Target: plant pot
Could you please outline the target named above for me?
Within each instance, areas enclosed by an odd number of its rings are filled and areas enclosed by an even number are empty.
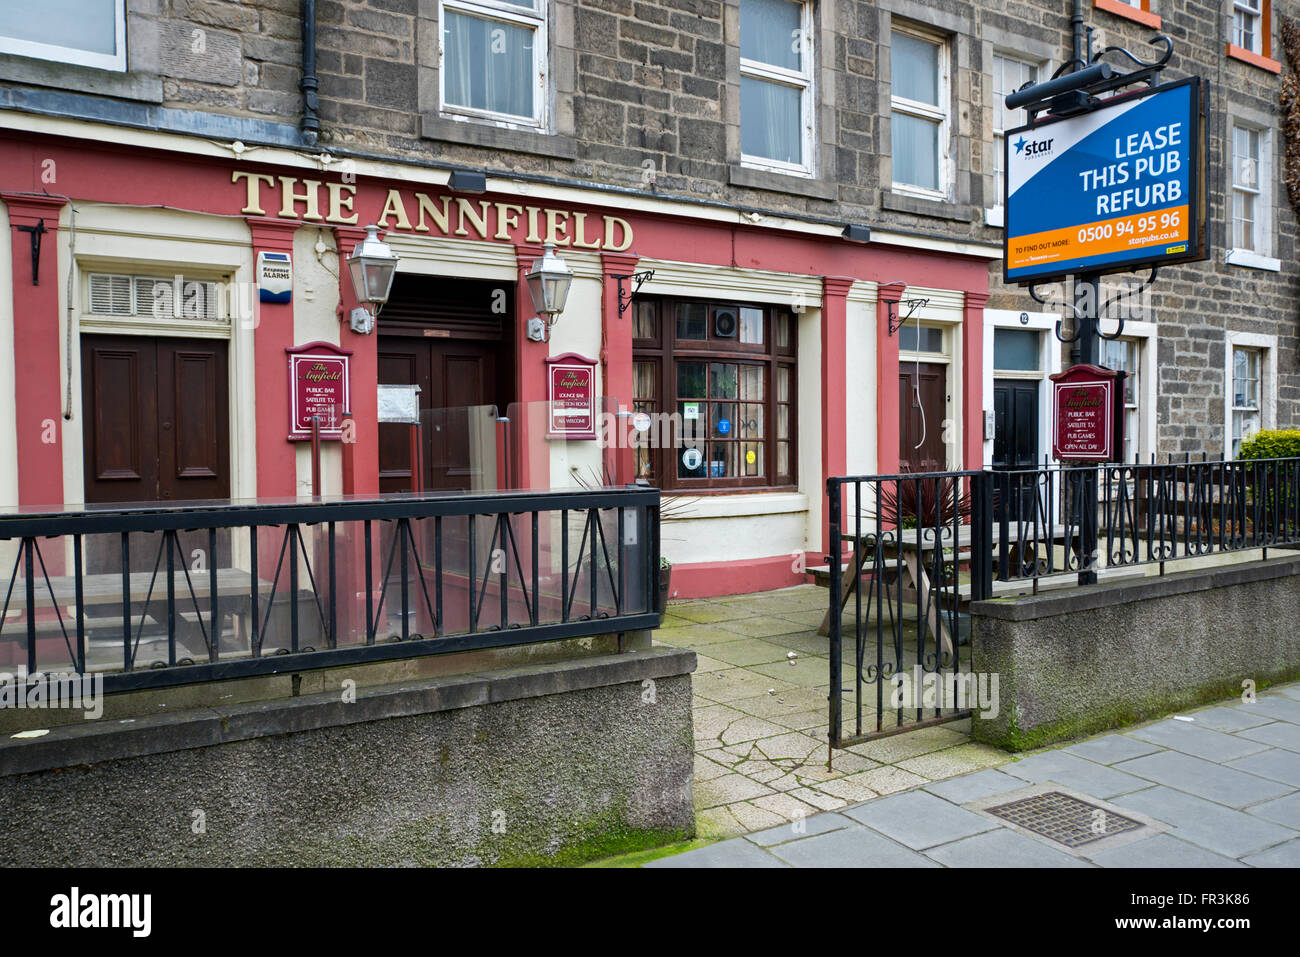
[[[655,609],[661,617],[665,614],[667,601],[670,593],[671,574],[672,568],[670,566],[659,568],[658,586]]]

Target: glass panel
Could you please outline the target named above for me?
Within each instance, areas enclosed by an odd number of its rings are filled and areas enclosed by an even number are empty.
[[[937,44],[903,33],[893,32],[891,42],[891,73],[892,95],[935,106],[939,106],[939,58],[940,50]]]
[[[741,75],[741,110],[742,150],[743,154],[799,165],[803,165],[801,117],[802,90],[797,87]]]
[[[678,303],[677,308],[677,339],[682,340],[692,340],[701,341],[707,339],[707,306],[702,303]]]
[[[677,362],[677,396],[683,398],[696,398],[705,396],[705,374],[706,364],[702,362]]]
[[[780,366],[777,370],[777,382],[776,399],[780,402],[789,402],[791,397],[790,390],[790,368],[787,366]]]
[[[764,438],[764,405],[755,403],[744,403],[739,408],[739,420],[735,426],[736,438],[756,440]]]
[[[790,461],[789,442],[777,442],[776,471],[779,476],[785,476],[790,474]]]
[[[1007,329],[994,329],[994,355],[993,364],[995,369],[1014,371],[1036,371],[1040,368],[1039,359],[1040,333],[1034,331]]]
[[[708,477],[712,479],[732,478],[737,476],[737,447],[735,443],[728,443],[714,442],[709,444],[709,472]]]
[[[28,14],[18,14],[15,4],[4,4],[9,11],[0,27],[0,33],[15,39],[77,49],[102,54],[114,54],[116,50],[116,11],[118,0],[47,0],[40,4],[38,13],[34,8]]]
[[[777,315],[776,322],[776,343],[778,348],[782,350],[786,350],[790,348],[792,319],[789,313],[782,311]]]
[[[764,397],[764,367],[753,365],[740,366],[741,373],[739,398],[754,401],[762,401]]]
[[[658,304],[653,301],[637,301],[634,316],[634,328],[633,335],[635,339],[658,340],[657,329],[657,314]]]
[[[533,118],[533,30],[498,20],[491,20],[446,10],[446,25],[443,30],[443,87],[448,105]]]
[[[679,478],[689,478],[700,479],[708,477],[709,468],[708,459],[704,452],[703,443],[698,446],[698,464],[693,468],[688,468],[686,462],[695,459],[697,454],[693,449],[686,447],[672,450],[677,460],[677,473]]]
[[[894,181],[936,191],[939,185],[939,122],[894,112],[892,116],[891,131]]]
[[[777,418],[776,422],[777,424],[776,435],[778,439],[788,439],[790,434],[789,430],[790,418],[790,406],[781,404],[776,407]]]
[[[747,442],[740,445],[739,465],[743,476],[748,477],[761,477],[764,473],[764,463],[763,442]]]
[[[648,361],[636,361],[635,366],[635,375],[634,398],[638,402],[656,399],[656,363]]]
[[[738,365],[726,363],[711,363],[709,369],[709,398],[733,399],[737,397],[738,381]]]
[[[995,55],[993,72],[994,122],[994,130],[1000,132],[1022,124],[1025,113],[1019,110],[1010,110],[1005,105],[1005,96],[1014,92],[1026,83],[1037,79],[1037,67],[1029,63],[1005,56]]]
[[[733,403],[710,403],[710,436],[713,438],[732,439],[736,438],[737,423],[736,418],[737,406]]]
[[[739,342],[746,344],[762,344],[764,340],[763,333],[763,318],[764,314],[762,308],[746,307],[740,307],[740,317]]]
[[[802,71],[802,5],[781,0],[741,0],[741,54],[743,58],[796,71]]]
[[[923,326],[905,325],[898,331],[899,351],[935,353],[944,353],[942,328]]]

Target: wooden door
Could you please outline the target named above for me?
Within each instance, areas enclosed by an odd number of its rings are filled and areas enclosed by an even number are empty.
[[[1038,463],[1039,405],[1040,382],[998,378],[994,383],[995,433],[992,466],[995,470],[1033,470]],[[1029,520],[1033,518],[1038,488],[1035,474],[1018,473],[1011,476],[1004,476],[995,483],[995,520],[1001,521],[1004,512],[1009,520]]]
[[[904,362],[900,367],[899,380],[900,434],[899,471],[923,472],[940,471],[947,469],[947,458],[943,437],[945,429],[947,368],[944,364]]]
[[[174,501],[229,499],[230,491],[227,343],[220,340],[88,335],[82,337],[85,499],[88,503]]]
[[[379,382],[386,384],[419,385],[424,467],[424,487],[428,490],[457,490],[473,488],[479,466],[473,453],[470,419],[464,409],[475,406],[499,405],[497,350],[499,343],[447,338],[418,339],[406,336],[386,336],[380,338],[378,360]],[[380,492],[399,492],[411,490],[411,472],[409,426],[384,422],[380,428]]]

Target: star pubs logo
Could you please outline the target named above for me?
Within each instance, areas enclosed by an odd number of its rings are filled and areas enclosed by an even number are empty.
[[[1042,156],[1051,153],[1055,138],[1033,141],[1029,141],[1022,135],[1013,145],[1016,147],[1016,154],[1027,157]]]
[[[1018,155],[1023,153],[1026,142],[1025,138],[1022,135],[1019,140],[1014,143]]]

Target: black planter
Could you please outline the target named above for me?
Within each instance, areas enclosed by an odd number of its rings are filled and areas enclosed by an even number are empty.
[[[659,615],[665,614],[667,601],[670,593],[671,573],[671,566],[661,567],[659,571],[658,588],[656,599],[656,610]]]

